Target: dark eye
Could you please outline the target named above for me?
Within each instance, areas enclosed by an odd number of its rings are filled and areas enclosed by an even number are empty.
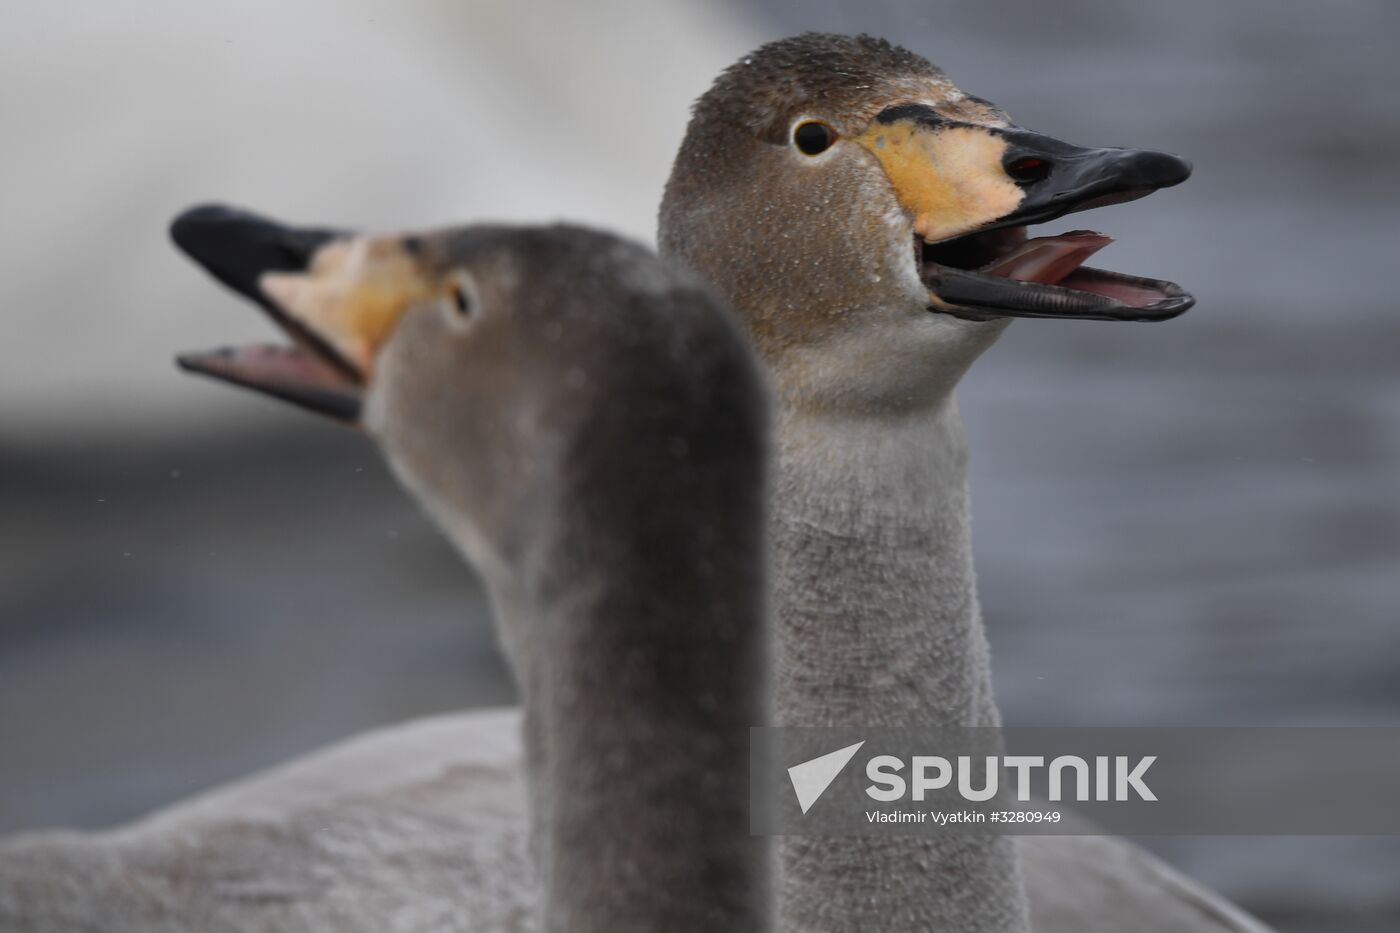
[[[829,125],[816,121],[807,121],[796,126],[793,132],[793,143],[803,153],[810,156],[818,155],[828,149],[836,140],[836,133]]]
[[[453,282],[450,289],[450,298],[455,309],[461,317],[470,317],[474,311],[474,301],[473,296],[464,282],[459,280]]]
[[[1043,180],[1051,171],[1052,163],[1047,160],[1036,157],[1024,156],[1013,160],[1007,163],[1005,167],[1007,173],[1012,179],[1021,184],[1028,184]]]
[[[464,318],[472,313],[472,299],[463,287],[455,283],[452,287],[452,304],[456,305],[456,311]]]
[[[443,300],[439,302],[443,314],[451,325],[464,326],[474,319],[478,312],[479,304],[479,296],[474,283],[469,274],[464,271],[456,271],[451,277]]]

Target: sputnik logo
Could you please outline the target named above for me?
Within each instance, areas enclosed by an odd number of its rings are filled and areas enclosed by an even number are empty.
[[[829,787],[866,742],[862,741],[787,768],[789,777],[802,812],[804,816]]]

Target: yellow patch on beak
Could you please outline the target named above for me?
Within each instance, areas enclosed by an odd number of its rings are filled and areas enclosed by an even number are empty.
[[[300,273],[265,273],[258,283],[265,294],[290,316],[302,324],[366,377],[370,374],[375,354],[409,306],[432,295],[435,289],[397,237],[360,237],[330,242],[317,251],[307,271]]]
[[[961,125],[932,127],[909,120],[899,120],[889,124],[877,122],[855,140],[878,158],[900,201],[913,218],[915,232],[931,243],[965,233],[1014,211],[1024,197],[1022,189],[1006,174],[1002,163],[1008,143],[1002,137],[978,127]]]

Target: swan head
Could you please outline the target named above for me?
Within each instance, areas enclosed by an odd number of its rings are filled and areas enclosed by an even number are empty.
[[[1164,320],[1187,310],[1194,299],[1175,284],[1081,266],[1109,238],[1087,231],[1031,238],[1026,227],[1085,209],[1137,198],[1186,179],[1191,166],[1167,152],[1081,147],[1020,128],[996,105],[963,92],[924,58],[873,37],[807,34],[765,45],[727,69],[697,102],[659,213],[661,250],[712,280],[743,315],[789,403],[839,407],[916,405],[947,391],[1012,317]]]
[[[692,274],[674,271],[645,249],[607,234],[576,227],[528,228],[481,226],[373,236],[290,226],[225,207],[200,207],[180,215],[171,229],[176,243],[222,282],[263,307],[291,339],[290,345],[246,347],[182,355],[181,367],[255,390],[365,429],[374,438],[401,479],[488,579],[518,576],[530,548],[559,542],[559,517],[577,509],[594,510],[596,521],[642,521],[655,502],[686,498],[687,467],[741,470],[756,490],[767,402],[747,342],[722,303]]]

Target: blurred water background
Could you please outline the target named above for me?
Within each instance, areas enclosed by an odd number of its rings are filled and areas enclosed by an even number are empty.
[[[809,28],[878,33],[930,56],[967,90],[999,102],[1024,125],[1081,143],[1169,148],[1194,159],[1197,175],[1183,188],[1048,227],[1094,226],[1119,238],[1103,264],[1181,281],[1198,294],[1199,308],[1168,326],[1019,322],[968,378],[961,396],[973,442],[976,550],[1005,718],[1014,724],[1393,724],[1400,720],[1400,329],[1390,272],[1400,255],[1400,106],[1394,50],[1400,7],[1385,0],[1117,3],[1106,0],[845,3],[629,0],[549,5],[351,0],[14,4],[0,33],[0,205],[0,832],[50,825],[102,827],[370,726],[442,710],[512,701],[479,589],[358,437],[256,398],[176,375],[174,351],[270,335],[268,325],[173,254],[162,228],[181,207],[216,197],[303,221],[386,228],[475,219],[580,218],[651,239],[655,205],[691,101],[719,69],[759,42]],[[1289,932],[1400,930],[1400,840],[1187,838],[1144,842]]]

